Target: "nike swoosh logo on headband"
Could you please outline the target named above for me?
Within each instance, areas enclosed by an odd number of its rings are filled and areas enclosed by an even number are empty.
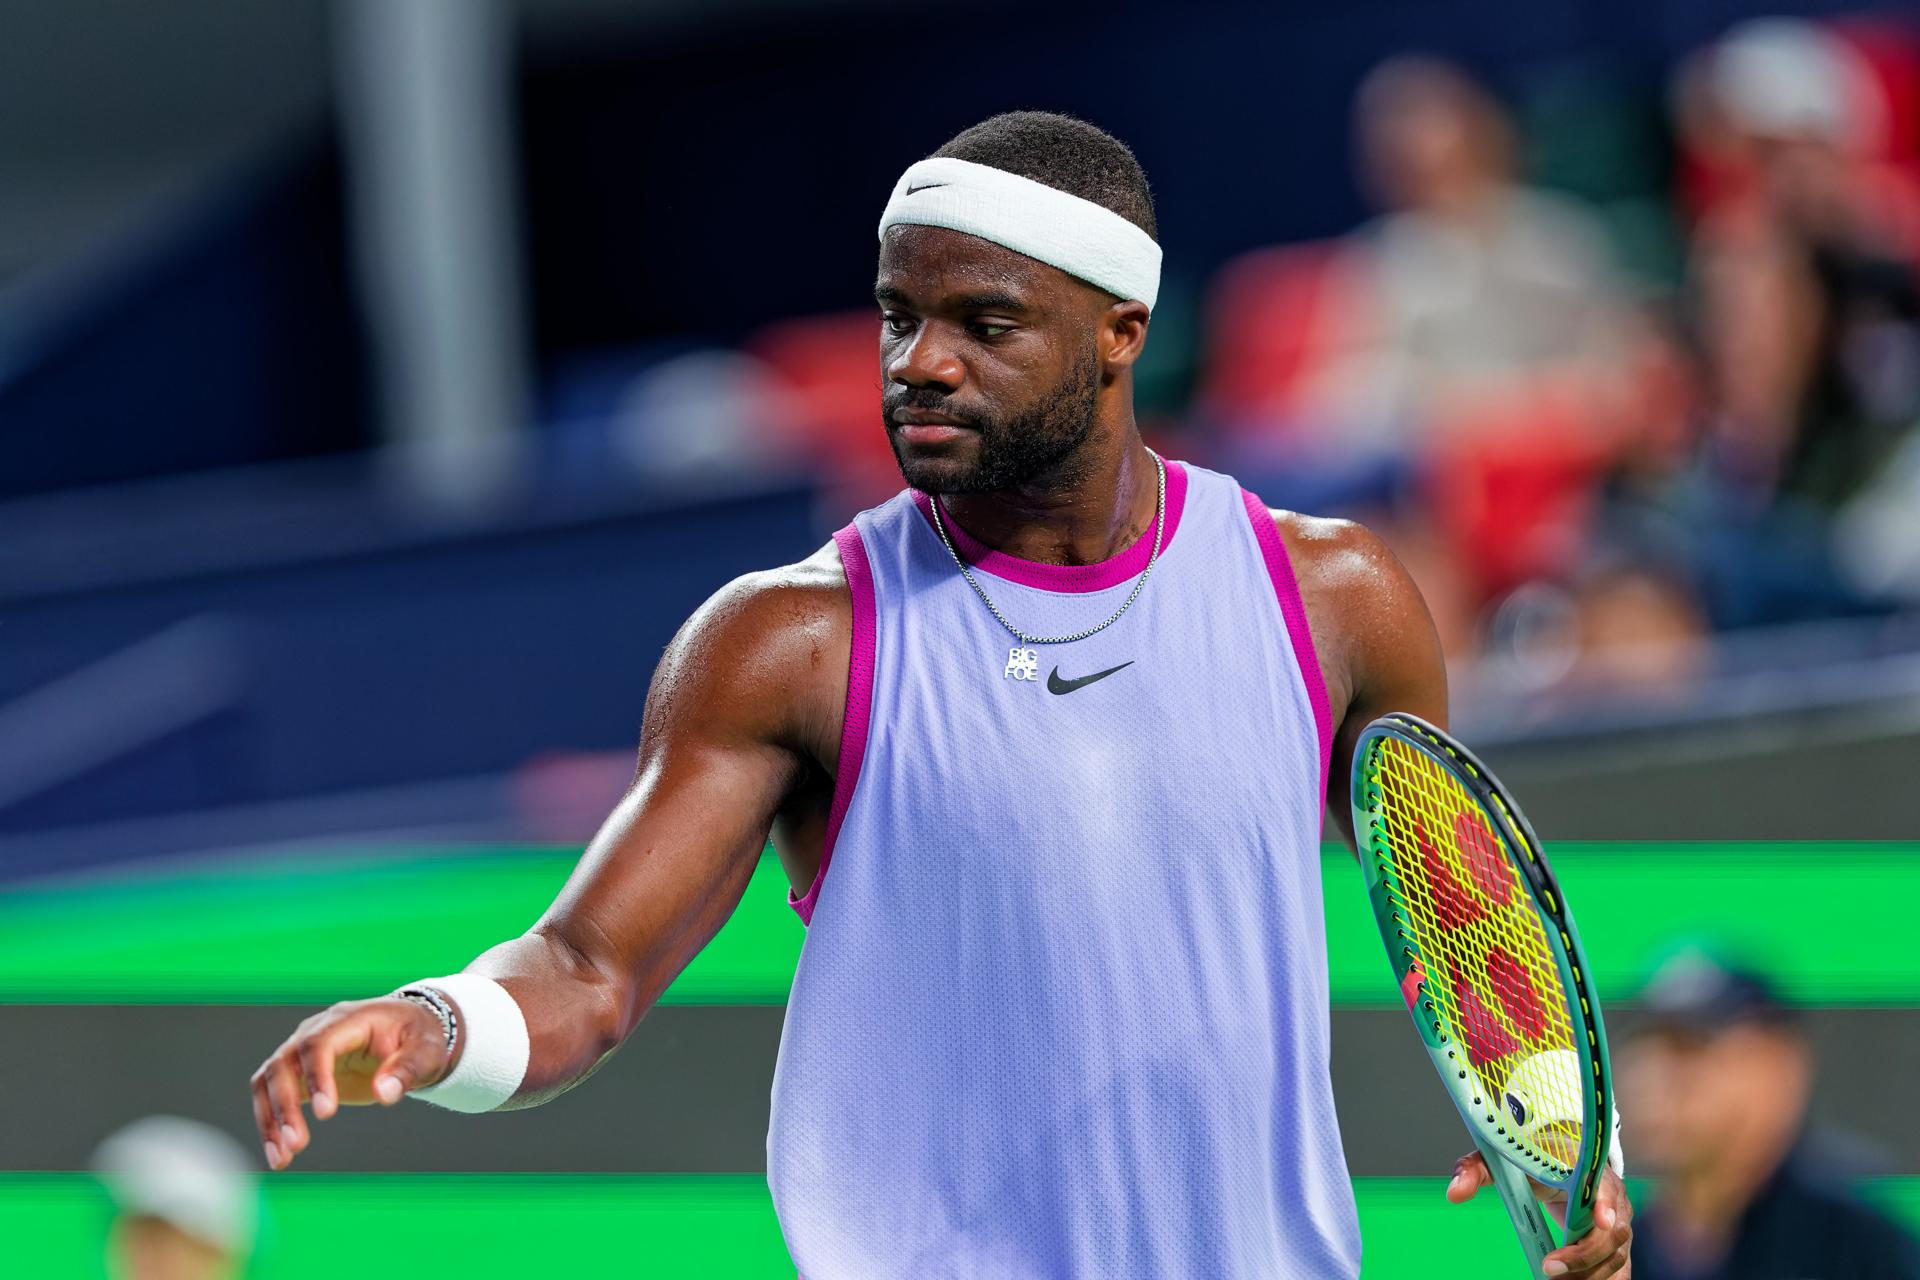
[[[908,188],[905,194],[910,195],[921,191],[943,187],[951,184],[945,183],[936,183],[932,184],[924,184],[917,186]]]

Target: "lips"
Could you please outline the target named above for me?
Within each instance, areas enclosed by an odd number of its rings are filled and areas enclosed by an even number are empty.
[[[951,442],[970,432],[970,428],[942,422],[921,422],[909,421],[898,426],[899,433],[908,442],[919,445],[931,445]]]
[[[889,419],[898,426],[931,425],[950,426],[971,429],[971,424],[962,419],[936,411],[905,408],[889,411]]]
[[[962,420],[947,414],[925,409],[901,408],[890,411],[889,418],[901,437],[909,443],[917,445],[937,445],[949,443],[976,429]]]

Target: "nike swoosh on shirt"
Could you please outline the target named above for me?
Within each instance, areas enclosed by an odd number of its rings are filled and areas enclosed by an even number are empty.
[[[1069,693],[1105,678],[1133,664],[1132,660],[1118,666],[1078,678],[1062,679],[1056,666],[1048,676],[1047,687],[1050,693],[1058,695]]]

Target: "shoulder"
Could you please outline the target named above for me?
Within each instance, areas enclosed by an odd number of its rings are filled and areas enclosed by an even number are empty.
[[[1350,520],[1309,516],[1282,510],[1269,512],[1279,532],[1311,620],[1317,611],[1316,642],[1320,625],[1332,630],[1350,630],[1418,606],[1419,617],[1426,614],[1417,588],[1396,555],[1380,537],[1366,526]]]
[[[1352,520],[1312,516],[1279,509],[1269,509],[1268,514],[1274,521],[1298,576],[1313,574],[1337,579],[1379,571],[1383,566],[1398,563],[1382,539],[1365,526]]]
[[[1885,1280],[1913,1280],[1920,1275],[1920,1247],[1897,1220],[1834,1170],[1823,1168],[1816,1172],[1794,1168],[1791,1160],[1786,1176],[1778,1179],[1749,1210],[1742,1255],[1752,1258],[1768,1250],[1802,1246],[1810,1263],[1814,1253],[1838,1274],[1881,1277]]]
[[[830,541],[803,561],[741,575],[717,591],[692,615],[684,631],[738,643],[777,646],[845,624],[851,613],[851,598],[847,575],[836,544]]]
[[[1270,510],[1292,566],[1336,719],[1361,701],[1360,695],[1371,686],[1384,693],[1443,680],[1444,662],[1431,618],[1420,591],[1396,555],[1379,535],[1358,522]]]

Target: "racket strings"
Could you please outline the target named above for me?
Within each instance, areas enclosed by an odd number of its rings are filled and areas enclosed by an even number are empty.
[[[1548,937],[1517,867],[1496,837],[1481,805],[1449,772],[1422,752],[1394,739],[1381,740],[1376,774],[1386,846],[1375,850],[1388,874],[1382,877],[1413,959],[1421,971],[1419,990],[1438,1013],[1441,1033],[1463,1048],[1463,1067],[1475,1073],[1486,1115],[1522,1149],[1562,1177],[1570,1175],[1580,1147],[1584,1099],[1578,1068],[1559,1056],[1576,1050],[1573,1023]]]

